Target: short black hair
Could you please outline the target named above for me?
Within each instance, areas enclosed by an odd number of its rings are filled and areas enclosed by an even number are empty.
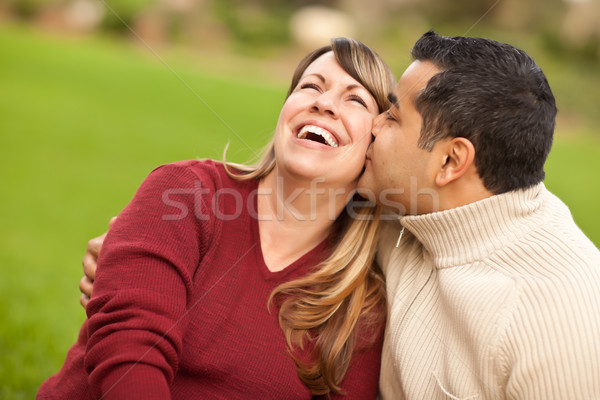
[[[431,78],[426,87],[415,99],[415,106],[423,118],[423,125],[419,140],[419,147],[430,150],[440,140],[445,138],[464,137],[471,141],[475,148],[475,165],[485,187],[494,194],[530,187],[542,181],[545,177],[544,164],[551,148],[557,110],[554,97],[547,80],[539,66],[523,51],[507,44],[481,38],[443,37],[430,30],[417,41],[411,52],[414,60],[431,62],[442,71]]]

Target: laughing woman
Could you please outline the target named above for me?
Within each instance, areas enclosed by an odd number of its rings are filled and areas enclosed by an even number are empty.
[[[212,399],[306,399],[321,395],[360,399],[376,398],[382,337],[386,314],[384,282],[373,260],[379,211],[352,199],[370,141],[373,117],[388,107],[386,96],[393,89],[394,77],[379,56],[360,42],[342,38],[309,54],[298,65],[276,127],[275,135],[258,165],[250,167],[205,160],[179,162],[157,168],[147,178],[111,228],[102,247],[87,319],[61,370],[44,383],[37,396],[41,399]]]

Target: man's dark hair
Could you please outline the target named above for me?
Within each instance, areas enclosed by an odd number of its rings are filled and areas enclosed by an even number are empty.
[[[506,44],[482,38],[443,37],[430,30],[419,39],[412,50],[413,60],[431,62],[443,71],[430,79],[426,87],[415,99],[415,105],[424,120],[419,140],[419,147],[431,150],[436,142],[444,138],[463,137],[471,141],[475,148],[475,165],[485,187],[494,194],[529,187],[543,181],[545,174],[543,167],[551,147],[557,109],[554,97],[544,74],[534,61],[523,51]]]

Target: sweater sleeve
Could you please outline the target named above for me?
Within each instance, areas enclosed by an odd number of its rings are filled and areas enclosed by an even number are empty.
[[[565,275],[558,281],[551,279],[520,282],[521,294],[517,306],[513,311],[507,328],[500,360],[501,368],[508,377],[506,392],[508,399],[528,399],[551,400],[574,399],[600,399],[600,294],[597,289],[600,285],[600,271],[597,264],[581,267],[573,267],[571,271],[576,270],[578,277]]]
[[[155,169],[143,183],[128,206],[121,213],[106,238],[99,260],[93,295],[87,309],[89,320],[88,341],[85,358],[85,365],[95,396],[105,399],[170,399],[169,387],[177,371],[182,349],[183,336],[188,323],[187,312],[192,292],[192,279],[209,239],[212,223],[207,217],[207,195],[211,185],[209,177],[198,176],[188,167],[172,164]]]

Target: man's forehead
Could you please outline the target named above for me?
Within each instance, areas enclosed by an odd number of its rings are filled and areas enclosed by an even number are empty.
[[[416,98],[426,87],[430,79],[441,71],[436,65],[428,61],[421,61],[417,60],[412,63],[405,71],[398,82],[393,92],[388,95],[388,99],[394,107],[400,108],[400,103],[406,101],[412,103]]]
[[[419,92],[427,86],[427,84],[431,78],[441,72],[443,71],[430,61],[422,61],[416,60],[410,65],[400,79],[399,83],[403,82],[412,89],[413,92]]]

